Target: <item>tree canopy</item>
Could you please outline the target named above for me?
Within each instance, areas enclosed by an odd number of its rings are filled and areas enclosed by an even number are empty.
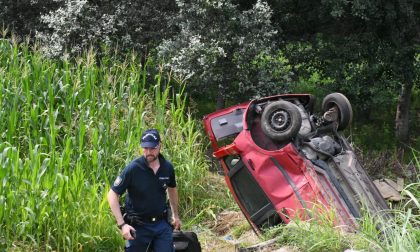
[[[23,0],[19,1],[1,0],[0,21],[19,35],[41,40],[46,54],[55,57],[80,53],[91,45],[100,50],[103,46],[140,51],[144,58],[153,57],[164,64],[188,83],[187,90],[195,96],[202,98],[204,93],[208,102],[214,101],[218,108],[247,99],[282,92],[313,92],[322,95],[332,91],[343,92],[350,98],[361,121],[370,122],[376,119],[394,121],[395,134],[400,141],[408,142],[410,128],[418,131],[413,120],[417,115],[418,97],[411,95],[419,90],[420,27],[419,22],[420,4],[416,1],[399,0],[395,1],[387,0],[349,1],[344,0],[292,1],[266,0],[210,0],[188,1],[184,0],[144,1],[123,0],[119,1],[69,0]],[[388,114],[387,118],[382,118],[382,114]]]
[[[224,107],[224,100],[238,100],[236,96],[241,96],[242,99],[248,97],[266,95],[273,92],[284,90],[282,85],[287,79],[290,72],[287,61],[273,54],[275,45],[274,38],[276,31],[271,25],[272,11],[266,3],[258,1],[248,10],[242,11],[229,1],[199,1],[193,2],[177,0],[179,12],[175,20],[181,31],[171,38],[162,42],[158,48],[160,56],[164,58],[168,66],[185,79],[189,80],[194,92],[205,92],[218,99],[218,108]]]
[[[403,142],[408,142],[408,130],[409,126],[411,93],[419,74],[419,66],[416,57],[419,53],[420,32],[419,23],[420,4],[413,1],[348,1],[341,0],[337,1],[302,1],[298,3],[294,1],[270,1],[276,14],[273,21],[277,27],[282,29],[287,45],[292,50],[286,50],[286,55],[291,61],[294,66],[306,65],[300,68],[298,76],[310,76],[317,71],[330,80],[328,84],[328,89],[339,90],[350,96],[360,111],[364,112],[367,120],[373,108],[393,106],[394,92],[399,93],[395,111],[396,135]],[[303,50],[299,50],[300,46],[303,42]]]

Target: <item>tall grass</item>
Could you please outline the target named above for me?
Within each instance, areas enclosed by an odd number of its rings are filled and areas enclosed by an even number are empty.
[[[204,148],[196,123],[185,111],[185,96],[182,92],[182,86],[172,82],[169,75],[160,71],[151,71],[140,63],[140,58],[135,55],[127,55],[126,60],[121,60],[110,51],[97,62],[95,52],[91,51],[73,60],[59,60],[47,59],[37,52],[36,47],[3,39],[0,43],[0,239],[0,250],[15,251],[119,251],[123,242],[110,213],[106,197],[111,182],[125,165],[139,154],[140,133],[147,127],[157,127],[162,133],[164,154],[175,164],[181,201],[180,208],[184,218],[189,219],[207,208],[203,201],[208,193],[206,188],[198,185],[203,181],[207,170],[203,152]],[[151,72],[156,74],[154,83],[146,81]]]

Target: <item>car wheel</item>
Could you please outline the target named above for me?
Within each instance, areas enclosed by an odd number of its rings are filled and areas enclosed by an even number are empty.
[[[339,93],[331,93],[324,98],[322,104],[322,109],[324,113],[328,111],[334,107],[338,108],[338,126],[337,130],[343,130],[348,127],[352,120],[353,115],[352,108],[352,107],[348,99],[343,94]]]
[[[291,140],[298,132],[301,126],[302,121],[300,113],[297,107],[293,104],[284,100],[280,100],[271,103],[264,109],[261,120],[261,126],[262,130],[266,136],[273,140],[278,142],[287,141]]]

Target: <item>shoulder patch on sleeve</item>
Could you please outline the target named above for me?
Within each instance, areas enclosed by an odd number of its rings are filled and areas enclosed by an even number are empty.
[[[121,176],[118,176],[115,180],[113,184],[113,186],[117,187],[118,186],[122,183],[123,179],[122,180]]]

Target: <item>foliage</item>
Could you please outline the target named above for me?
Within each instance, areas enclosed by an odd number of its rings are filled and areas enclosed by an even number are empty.
[[[398,81],[392,76],[396,76],[387,65],[387,59],[381,58],[381,51],[372,55],[372,50],[366,51],[364,55],[361,54],[369,42],[365,41],[356,40],[352,37],[346,38],[338,38],[334,41],[320,34],[312,41],[304,42],[291,42],[286,47],[285,53],[292,63],[294,70],[299,78],[301,83],[314,82],[318,92],[324,95],[333,90],[339,91],[345,94],[351,101],[355,110],[360,113],[366,115],[359,119],[371,120],[370,113],[376,112],[371,108],[384,108],[395,107],[396,92],[398,89]],[[385,47],[383,51],[392,49],[389,47]],[[376,57],[370,59],[367,57]]]
[[[416,180],[412,183],[408,185],[404,191],[404,193],[408,195],[410,200],[410,202],[414,202],[416,207],[417,207],[418,211],[420,211],[420,205],[418,200],[420,199],[420,150],[418,150],[412,149],[413,158],[413,162],[414,164],[417,169],[417,180]]]
[[[41,21],[48,25],[49,30],[37,34],[37,38],[43,42],[45,53],[50,56],[61,56],[69,45],[69,53],[73,54],[78,53],[82,53],[82,49],[92,45],[96,45],[100,41],[108,45],[112,42],[110,35],[115,32],[114,24],[116,23],[116,15],[112,13],[108,13],[97,4],[91,4],[86,0],[71,1],[63,0],[59,8],[46,14],[41,16]]]
[[[327,91],[339,91],[345,93],[355,106],[359,119],[364,119],[363,124],[370,121],[372,112],[389,113],[388,108],[392,107],[395,120],[395,134],[404,145],[407,141],[408,131],[410,100],[413,85],[418,85],[419,69],[415,67],[415,57],[420,37],[417,29],[419,21],[419,6],[417,2],[397,1],[343,1],[315,1],[302,3],[300,6],[289,1],[270,1],[275,14],[273,19],[276,26],[282,29],[285,42],[280,48],[289,60],[301,82],[309,79],[315,72],[321,75],[322,79],[333,80],[326,86],[322,81],[317,87]]]
[[[167,66],[184,79],[188,79],[190,91],[210,93],[214,100],[217,95],[225,99],[237,100],[236,95],[240,95],[242,100],[247,97],[252,97],[256,95],[263,95],[274,90],[279,90],[278,81],[288,79],[289,70],[287,60],[279,54],[278,56],[272,53],[273,39],[276,32],[270,24],[271,10],[265,2],[259,1],[249,10],[241,11],[228,0],[219,0],[191,2],[181,0],[177,1],[179,13],[175,20],[181,32],[170,39],[164,41],[159,47],[159,55],[168,62]],[[210,92],[216,89],[216,93]]]
[[[362,232],[370,241],[372,245],[386,251],[418,251],[418,245],[420,242],[420,234],[419,230],[420,224],[420,204],[418,200],[420,187],[420,183],[417,181],[406,186],[401,194],[405,199],[399,207],[393,210],[394,219],[384,224],[381,229],[382,233],[381,233],[373,228],[378,224],[372,221],[372,217],[365,217]]]
[[[17,1],[7,0],[0,0],[0,6],[3,8],[0,8],[0,25],[3,29],[8,27],[11,30],[13,30],[15,35],[23,37],[29,36],[33,37],[37,31],[43,31],[46,27],[39,18],[41,14],[46,13],[59,7],[58,1],[54,0],[21,0]]]
[[[279,245],[286,245],[298,248],[303,251],[335,251],[339,252],[351,249],[366,251],[417,251],[420,240],[420,234],[418,230],[420,223],[420,215],[418,214],[419,206],[417,200],[417,205],[413,205],[416,209],[417,213],[413,213],[413,209],[401,207],[401,209],[393,210],[394,218],[388,222],[379,225],[376,219],[372,216],[364,215],[359,222],[359,228],[358,232],[354,233],[345,232],[338,227],[334,227],[333,223],[326,221],[317,221],[305,222],[297,220],[290,224],[271,228],[265,234],[265,239],[276,238]],[[412,195],[410,200],[415,200]],[[418,190],[419,184],[415,186]],[[379,231],[377,227],[381,227]]]
[[[66,56],[70,54],[79,54],[91,47],[95,48],[99,59],[109,46],[125,51],[132,50],[141,51],[143,64],[147,61],[146,57],[157,52],[178,77],[189,80],[186,91],[205,103],[218,101],[217,106],[203,106],[218,108],[260,96],[301,91],[313,92],[320,97],[328,93],[337,91],[347,94],[354,107],[356,120],[366,125],[377,118],[375,114],[389,114],[377,124],[391,125],[394,119],[394,133],[405,145],[409,127],[411,131],[411,140],[418,138],[416,124],[418,99],[413,90],[419,87],[420,70],[418,62],[419,40],[418,28],[420,8],[417,2],[383,0],[379,1],[308,1],[296,3],[292,1],[263,0],[217,0],[192,2],[183,0],[147,1],[137,1],[49,0],[45,1],[33,0],[11,1],[1,0],[0,21],[4,27],[9,27],[23,37],[27,35],[34,36],[43,43],[42,51],[49,56]]]
[[[289,225],[278,226],[270,228],[265,234],[265,239],[276,238],[278,244],[296,247],[303,251],[331,251],[340,252],[350,248],[357,249],[362,249],[368,247],[369,245],[367,241],[353,233],[345,233],[340,229],[335,227],[331,221],[323,221],[319,222],[315,221],[309,223],[307,222],[297,220]]]
[[[95,52],[91,51],[71,61],[47,59],[38,52],[35,44],[33,53],[28,44],[21,45],[2,39],[0,43],[0,120],[0,233],[0,250],[19,249],[26,251],[117,251],[122,248],[123,241],[108,207],[106,196],[111,183],[123,167],[138,154],[141,132],[147,127],[156,127],[162,131],[164,155],[174,163],[177,175],[180,198],[180,212],[186,223],[193,224],[196,216],[206,217],[223,205],[216,205],[213,196],[214,186],[205,179],[208,168],[203,154],[205,146],[196,122],[185,112],[185,96],[177,83],[171,83],[170,75],[162,71],[156,75],[154,83],[145,83],[149,70],[140,64],[140,58],[134,54],[121,61],[110,52],[100,59],[100,68],[95,61]]]
[[[93,45],[98,51],[103,45],[121,46],[123,49],[134,48],[141,51],[145,54],[155,46],[157,42],[170,35],[173,31],[168,24],[168,19],[176,9],[173,0],[158,1],[134,1],[130,0],[120,1],[57,0],[50,1],[24,0],[17,3],[6,4],[2,16],[2,22],[7,26],[11,26],[15,33],[26,35],[30,33],[42,42],[44,53],[50,56],[62,56],[66,54],[80,54]]]

